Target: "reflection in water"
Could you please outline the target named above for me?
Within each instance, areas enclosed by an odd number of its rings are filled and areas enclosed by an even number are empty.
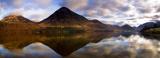
[[[144,38],[139,36],[140,35],[133,35],[128,38],[122,37],[124,36],[119,36],[118,38],[116,37],[104,39],[97,43],[90,43],[88,44],[84,47],[76,51],[69,56],[67,57],[70,58],[159,58],[160,56],[159,57],[160,53],[159,54],[160,50],[160,41],[147,39]]]
[[[48,40],[47,40],[43,42],[41,42],[48,46],[52,49],[56,51],[58,53],[63,56],[66,56],[78,49],[82,47],[88,43],[90,42],[90,40],[86,38],[85,37],[87,36],[82,37],[84,36],[77,36],[71,37],[67,37],[63,36],[65,37],[62,36],[58,37],[60,36],[56,37],[58,36],[55,37],[54,35],[53,37],[49,37]]]
[[[23,48],[22,50],[25,55],[26,58],[60,58],[62,57],[58,54],[52,49],[51,49],[45,45],[44,45],[41,43],[35,43],[31,44]]]
[[[40,43],[32,43],[34,44],[30,44],[30,45],[23,48],[24,49],[14,51],[14,53],[12,50],[12,52],[6,49],[2,46],[0,47],[1,49],[1,57],[4,58],[61,58],[61,56],[59,55],[54,51],[48,47]]]
[[[97,34],[91,33],[93,34],[89,33],[83,33],[79,34],[76,34],[68,36],[58,35],[54,36],[53,34],[53,36],[41,35],[33,35],[35,34],[28,35],[30,34],[23,35],[25,34],[12,35],[12,37],[8,35],[1,36],[0,43],[2,44],[1,48],[2,48],[0,52],[1,52],[0,54],[2,58],[4,57],[5,58],[21,58],[25,57],[30,58],[40,58],[38,57],[45,58],[51,58],[55,57],[57,58],[61,58],[61,56],[66,56],[70,54],[80,48],[84,46],[90,42],[97,42],[97,41],[102,39],[106,37],[111,37],[109,36],[105,36],[105,34],[101,33],[95,33]],[[36,43],[36,42],[40,42],[41,43]]]
[[[146,38],[153,39],[160,40],[160,34],[148,34],[142,33],[144,34],[140,34],[142,35]]]
[[[57,35],[50,35],[24,34],[12,34],[12,36],[5,34],[1,34],[0,37],[0,58],[63,58],[61,57],[70,58],[160,58],[160,41],[159,41],[155,39],[147,39],[142,37],[138,35],[132,35],[128,37],[118,36],[117,38],[117,35],[110,33],[78,33],[80,34],[64,35],[63,34]]]

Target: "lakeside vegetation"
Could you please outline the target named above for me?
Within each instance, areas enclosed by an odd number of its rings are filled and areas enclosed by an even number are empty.
[[[160,34],[160,28],[149,28],[151,29],[147,29],[142,31],[143,33],[152,34]]]
[[[80,33],[84,33],[86,31],[84,30],[79,28],[69,27],[45,27],[47,28],[43,28],[33,31],[34,32],[37,34],[41,35],[52,36],[62,35],[65,36],[63,35],[67,36]]]

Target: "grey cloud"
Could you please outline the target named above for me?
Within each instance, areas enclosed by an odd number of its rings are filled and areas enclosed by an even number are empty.
[[[4,7],[0,2],[0,9],[1,11]]]
[[[6,3],[2,2],[0,2],[0,9],[3,9],[7,7]]]
[[[63,0],[63,4],[62,2],[61,6],[65,6],[70,8],[74,10],[83,11],[83,15],[88,16],[107,16],[118,14],[117,16],[130,16],[130,15],[134,16],[138,14],[150,13],[155,11],[156,10],[157,12],[160,11],[160,8],[156,5],[160,5],[160,2],[156,0],[151,0],[153,1],[149,0]],[[130,12],[132,13],[129,13]]]
[[[127,11],[128,10],[128,6],[127,8],[123,3],[127,2],[125,1],[127,0],[120,0],[122,1],[116,0],[92,0],[91,3],[92,4],[88,6],[89,8],[87,9],[93,9],[97,11],[98,12],[97,15],[102,16],[106,16],[111,15],[112,12],[112,14],[119,11]]]
[[[63,3],[62,1],[61,6],[69,7],[70,8],[75,9],[79,8],[78,9],[86,7],[88,4],[88,0],[63,0]]]
[[[24,0],[13,0],[13,2],[12,2],[15,7],[20,7],[24,2]]]
[[[140,13],[147,13],[151,12],[151,9],[145,8],[147,9],[142,8],[140,9],[138,9]]]
[[[65,6],[75,10],[80,9],[79,11],[84,11],[85,13],[84,14],[88,16],[106,16],[113,12],[120,11],[127,11],[128,9],[129,8],[125,6],[124,3],[128,1],[126,0],[120,0],[122,1],[116,0],[63,0],[62,6]]]
[[[127,6],[126,6],[119,8],[121,11],[128,11],[130,8]]]
[[[156,12],[160,12],[160,6],[158,7],[157,8]]]
[[[45,7],[48,7],[50,5],[51,5],[54,0],[12,0],[10,1],[10,0],[7,0],[3,2],[7,3],[10,6],[14,8],[20,8],[22,7],[29,4],[32,4],[32,5],[30,5],[32,7],[32,6],[39,6],[39,7],[42,7],[45,6]],[[7,1],[7,2],[6,2]]]

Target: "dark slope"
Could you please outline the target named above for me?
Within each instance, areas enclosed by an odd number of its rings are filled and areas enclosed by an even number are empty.
[[[69,9],[65,7],[63,7],[61,8],[54,13],[50,16],[44,20],[40,22],[43,22],[41,23],[54,24],[74,24],[72,23],[77,24],[78,24],[82,22],[89,21],[84,17],[82,16],[77,14]]]

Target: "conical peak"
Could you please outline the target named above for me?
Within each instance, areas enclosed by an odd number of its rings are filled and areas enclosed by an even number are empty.
[[[63,23],[61,22],[65,23],[64,22],[70,23],[68,22],[75,22],[84,21],[88,20],[84,17],[74,12],[66,7],[62,7],[59,9],[54,13],[50,16],[41,22],[48,22],[46,23],[56,22]]]
[[[65,14],[63,15],[73,14],[74,12],[68,8],[66,7],[61,7],[61,8],[57,10],[54,14],[56,15],[60,15]]]
[[[65,7],[61,7],[58,11],[63,10],[71,11],[69,8]]]

